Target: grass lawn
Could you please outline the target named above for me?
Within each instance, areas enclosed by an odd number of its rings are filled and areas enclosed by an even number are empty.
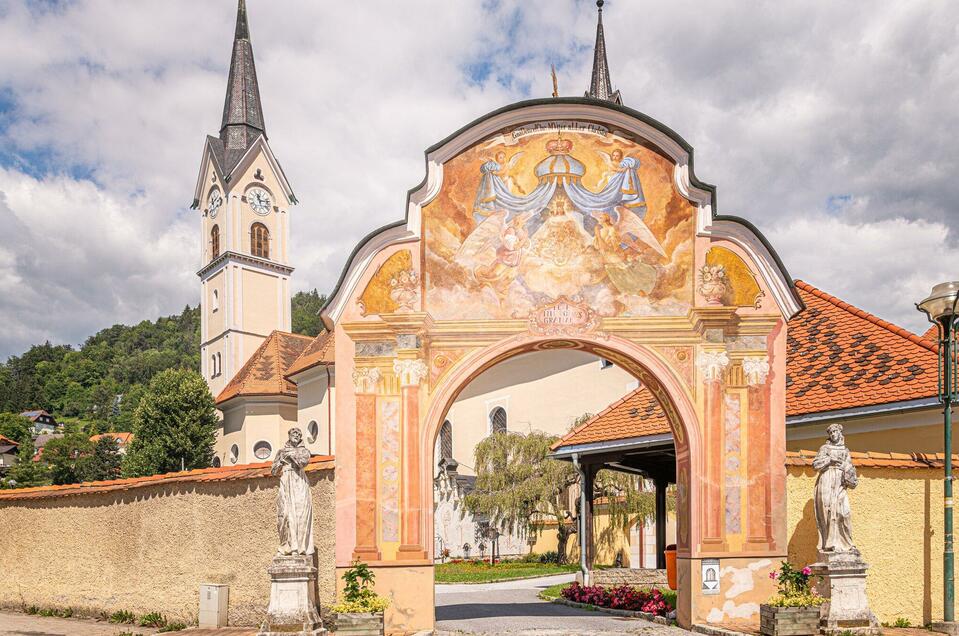
[[[551,601],[561,596],[561,592],[563,588],[567,587],[570,583],[561,583],[559,584],[555,584],[544,589],[538,595],[540,599]]]
[[[577,571],[580,567],[576,564],[559,565],[553,564],[511,562],[501,563],[491,566],[487,563],[470,562],[436,564],[435,569],[435,583],[481,583],[559,574]]]

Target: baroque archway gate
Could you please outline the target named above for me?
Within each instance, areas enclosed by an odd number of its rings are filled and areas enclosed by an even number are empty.
[[[671,130],[630,109],[585,98],[524,101],[481,118],[427,151],[427,178],[409,194],[406,220],[371,233],[354,252],[322,316],[335,333],[337,498],[336,556],[339,569],[359,557],[377,570],[377,590],[393,597],[387,625],[393,631],[428,629],[433,625],[432,446],[447,409],[463,387],[485,369],[517,353],[544,348],[585,348],[628,369],[653,391],[671,420],[677,453],[678,543],[681,624],[756,619],[759,603],[772,591],[768,574],[785,554],[785,349],[787,320],[801,309],[789,279],[765,240],[746,221],[714,215],[714,190],[692,175],[692,149]],[[704,559],[720,559],[719,589],[704,590],[701,578]]]

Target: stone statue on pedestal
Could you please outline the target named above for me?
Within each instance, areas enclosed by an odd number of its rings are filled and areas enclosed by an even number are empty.
[[[840,634],[877,635],[881,633],[877,619],[869,608],[866,592],[866,571],[868,567],[852,541],[850,501],[847,491],[856,488],[858,477],[848,449],[845,445],[842,426],[835,422],[827,428],[827,442],[822,446],[813,462],[813,468],[819,472],[815,488],[814,502],[819,538],[819,561],[811,566],[814,575],[819,576],[818,591],[827,601],[822,607],[820,626],[822,633],[835,636]]]
[[[279,547],[268,572],[271,578],[271,594],[267,621],[262,625],[258,636],[274,636],[296,634],[303,636],[316,636],[327,633],[323,627],[316,600],[316,568],[314,564],[312,493],[305,469],[310,459],[310,453],[302,444],[302,431],[292,427],[288,433],[288,442],[278,451],[273,463],[271,473],[279,478],[277,502],[277,524]]]

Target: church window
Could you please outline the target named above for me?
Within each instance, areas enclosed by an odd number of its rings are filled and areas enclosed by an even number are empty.
[[[507,413],[503,407],[497,407],[491,411],[489,417],[491,434],[502,433],[507,432]]]
[[[211,230],[211,260],[215,259],[219,256],[220,250],[220,237],[218,225],[214,225]]]
[[[308,443],[315,443],[317,439],[319,431],[317,422],[315,420],[309,422],[308,427]]]
[[[230,449],[230,459],[231,463],[236,464],[238,460],[239,456],[239,449],[237,445],[233,444]]]
[[[267,441],[261,440],[254,445],[253,452],[255,457],[261,460],[265,460],[269,458],[272,452],[272,447]]]
[[[221,353],[217,353],[216,356],[216,375],[218,376],[222,374],[222,362]]]
[[[440,431],[440,459],[452,459],[453,455],[452,434],[452,428],[451,423],[447,420],[442,425]]]
[[[210,378],[216,377],[217,373],[216,362],[216,354],[212,354],[210,360]]]
[[[255,256],[267,259],[269,258],[270,246],[269,247],[270,237],[269,231],[266,226],[261,223],[254,223],[251,228],[251,253]]]
[[[218,290],[214,289],[212,295],[212,311],[214,312],[218,311],[219,307],[219,303]]]
[[[219,457],[214,457],[212,461],[212,467],[217,468],[221,467],[221,461]]]

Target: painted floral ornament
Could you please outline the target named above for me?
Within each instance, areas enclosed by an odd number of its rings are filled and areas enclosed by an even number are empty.
[[[728,280],[724,265],[704,265],[700,270],[699,274],[700,278],[700,284],[699,291],[709,305],[723,305],[722,299],[728,288]]]

